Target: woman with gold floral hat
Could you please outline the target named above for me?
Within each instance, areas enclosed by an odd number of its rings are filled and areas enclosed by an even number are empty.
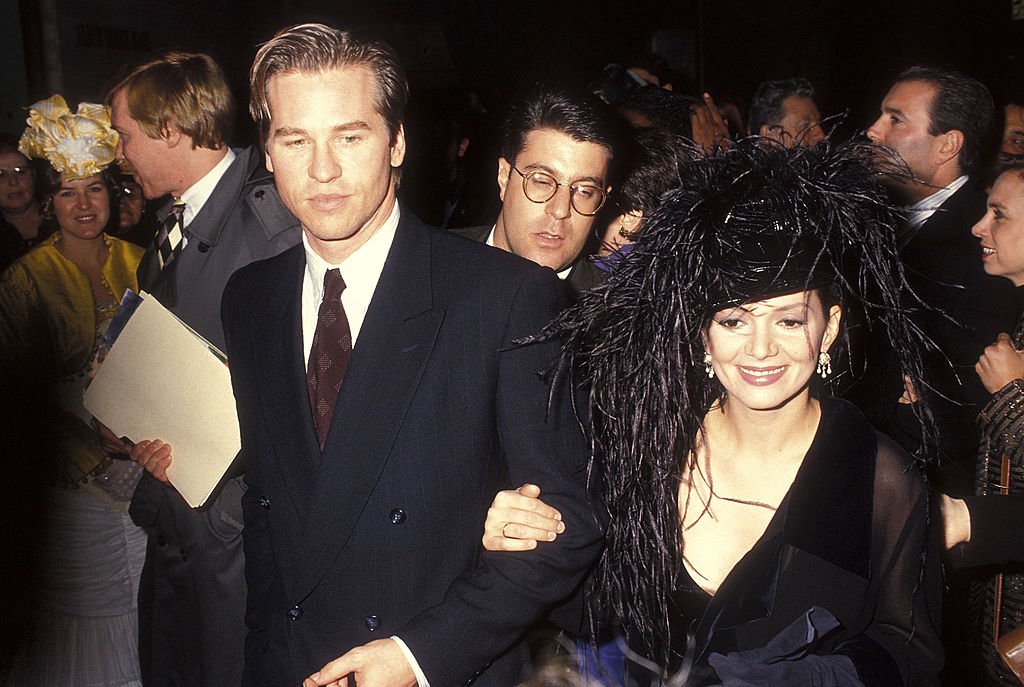
[[[45,159],[51,165],[45,176],[44,212],[57,229],[51,237],[11,265],[0,277],[0,341],[7,373],[46,390],[44,412],[51,455],[47,472],[49,483],[40,511],[43,532],[42,561],[38,575],[38,606],[8,678],[8,684],[139,685],[136,595],[145,548],[145,533],[131,523],[126,508],[139,473],[136,465],[108,454],[81,402],[86,375],[97,346],[126,289],[137,290],[136,270],[143,249],[106,235],[118,222],[115,186],[107,170],[114,160],[117,137],[105,106],[83,102],[73,114],[59,95],[33,104],[19,148],[25,156]]]

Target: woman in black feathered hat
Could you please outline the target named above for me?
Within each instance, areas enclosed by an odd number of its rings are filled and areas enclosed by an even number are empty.
[[[927,489],[910,456],[872,428],[857,409],[829,393],[852,372],[841,353],[850,328],[880,327],[887,333],[909,382],[922,387],[920,353],[927,344],[906,317],[907,290],[897,253],[893,216],[875,179],[879,152],[866,144],[788,150],[752,139],[727,152],[694,162],[680,188],[667,194],[644,226],[641,240],[604,284],[586,294],[537,338],[558,337],[565,343],[555,374],[570,374],[589,385],[594,477],[609,511],[606,546],[589,585],[589,637],[607,637],[610,626],[622,627],[627,675],[588,665],[589,684],[784,685],[934,685],[943,655],[936,628],[940,593],[939,556],[930,550]],[[484,544],[491,550],[522,550],[544,545],[562,527],[531,484],[497,496],[485,529]],[[931,428],[926,406],[917,406],[926,430]]]

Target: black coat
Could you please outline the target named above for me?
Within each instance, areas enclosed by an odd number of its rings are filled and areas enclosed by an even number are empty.
[[[394,634],[404,639],[433,687],[460,685],[477,675],[475,684],[508,687],[517,681],[518,657],[505,653],[532,622],[574,589],[599,551],[602,536],[586,490],[587,445],[564,392],[557,393],[549,407],[548,384],[537,374],[557,353],[555,344],[512,348],[512,340],[537,331],[559,312],[563,300],[552,273],[519,258],[437,231],[404,212],[355,346],[321,457],[311,418],[303,356],[300,307],[305,256],[301,247],[237,272],[224,295],[224,321],[247,467],[244,534],[249,590],[245,685],[294,685],[349,649]],[[496,490],[525,482],[544,484],[545,497],[567,520],[567,533],[554,544],[526,554],[483,554],[480,542],[486,510]]]
[[[988,397],[973,368],[985,347],[996,339],[998,332],[1011,332],[1017,317],[1012,287],[1007,280],[984,274],[979,240],[971,234],[971,227],[985,214],[985,194],[970,181],[953,194],[915,233],[900,253],[908,283],[929,309],[923,308],[908,297],[904,302],[912,310],[911,319],[937,346],[940,351],[924,351],[926,379],[935,389],[923,390],[933,409],[940,433],[938,459],[952,466],[947,470],[950,484],[939,485],[964,494],[971,493],[973,464],[980,436],[973,420]],[[919,423],[909,406],[896,403],[903,390],[901,375],[884,332],[874,332],[875,342],[869,354],[869,373],[855,392],[870,421],[910,450],[916,449],[919,439]]]

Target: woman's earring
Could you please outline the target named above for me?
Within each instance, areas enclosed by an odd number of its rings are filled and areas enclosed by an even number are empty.
[[[710,353],[705,352],[703,361],[706,375],[707,375],[709,379],[713,379],[715,375],[714,369],[712,363],[712,359]]]
[[[829,353],[823,351],[819,353],[817,367],[817,373],[822,377],[820,378],[825,379],[832,373],[831,362],[831,357]]]

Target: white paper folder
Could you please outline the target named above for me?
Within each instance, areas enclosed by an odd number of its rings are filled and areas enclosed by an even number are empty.
[[[225,473],[240,449],[240,438],[235,404],[228,371],[223,354],[179,320],[153,297],[143,291],[142,301],[115,340],[98,372],[85,392],[85,408],[116,434],[137,442],[146,439],[160,439],[172,445],[173,457],[167,474],[170,481],[190,506],[198,507],[204,504]]]

